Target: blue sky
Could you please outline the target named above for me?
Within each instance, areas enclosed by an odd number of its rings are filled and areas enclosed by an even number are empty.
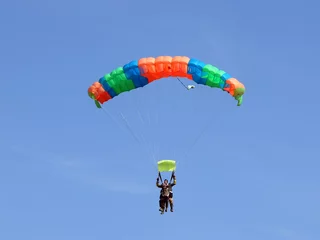
[[[145,1],[104,1],[100,0],[84,1],[13,1],[2,1],[0,9],[1,42],[0,49],[1,81],[0,156],[0,240],[62,240],[123,239],[156,240],[168,237],[173,239],[266,240],[320,240],[320,199],[319,126],[320,118],[317,95],[320,87],[318,77],[320,46],[318,1],[202,1]],[[106,112],[97,109],[87,95],[87,88],[101,76],[134,59],[161,55],[184,55],[202,60],[224,70],[244,83],[247,90],[241,107],[225,92],[200,86],[191,91],[186,91],[175,78],[165,79],[117,97],[105,105]],[[154,186],[157,175],[156,160],[177,159],[177,185],[175,189],[175,212],[160,216],[158,210],[159,190]]]

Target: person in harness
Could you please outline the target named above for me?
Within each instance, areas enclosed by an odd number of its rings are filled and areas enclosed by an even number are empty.
[[[170,184],[166,178],[162,184],[159,183],[159,176],[157,179],[156,186],[159,188],[161,188],[159,200],[159,205],[160,209],[159,210],[163,215],[164,211],[167,212],[168,205],[168,201],[170,205],[170,211],[173,212],[173,192],[172,187],[176,185],[176,178],[173,172],[172,174],[172,179],[174,180],[172,184],[170,180]]]

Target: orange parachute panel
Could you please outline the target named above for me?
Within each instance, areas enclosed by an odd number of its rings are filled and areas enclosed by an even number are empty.
[[[227,80],[226,79],[226,83],[230,86],[223,89],[228,92],[229,92],[230,95],[234,96],[234,93],[235,89],[240,88],[245,88],[244,85],[235,78],[231,78]]]
[[[187,57],[175,56],[177,57],[165,56],[160,56],[156,58],[148,57],[150,58],[141,58],[138,63],[141,73],[141,75],[147,78],[149,83],[153,81],[161,78],[174,77],[184,77],[192,80],[192,75],[187,73],[188,71],[188,64],[190,59]]]
[[[149,83],[157,79],[158,79],[155,64],[155,58],[151,57],[147,57],[149,58],[143,58],[139,59],[138,64],[139,68],[141,72],[141,76],[143,76],[147,78]]]
[[[172,57],[168,56],[160,56],[155,59],[155,65],[158,79],[159,78],[165,78],[170,77],[172,73],[172,69],[171,65]]]
[[[192,80],[192,75],[187,73],[188,71],[188,65],[190,58],[186,57],[176,56],[177,57],[173,57],[171,65],[172,71],[172,77],[184,77],[189,79]]]
[[[102,104],[107,101],[111,99],[111,96],[104,90],[102,86],[99,82],[95,82],[89,87],[88,92],[90,96],[92,94],[94,96],[96,100]]]

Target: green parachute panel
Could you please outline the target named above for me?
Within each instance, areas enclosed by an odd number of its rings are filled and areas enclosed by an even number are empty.
[[[135,87],[133,81],[127,78],[124,72],[123,67],[118,67],[118,68],[114,70],[110,73],[104,76],[109,85],[116,93],[118,95],[123,92],[129,91],[135,89]]]
[[[208,86],[216,88],[223,88],[224,84],[224,82],[221,78],[221,77],[225,72],[210,64],[208,64],[204,66],[202,71],[203,75],[202,77],[207,79],[206,84]]]

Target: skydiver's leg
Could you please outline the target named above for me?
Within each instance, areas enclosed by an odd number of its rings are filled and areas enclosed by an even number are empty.
[[[159,209],[160,207],[159,211],[162,211],[162,207],[163,203],[161,202],[163,202],[163,198],[161,194],[160,193],[159,200]]]
[[[170,193],[169,196],[170,210],[172,213],[173,211],[173,193]]]
[[[168,197],[166,197],[165,200],[165,212],[167,212],[168,208],[168,204],[169,206],[168,201]]]
[[[162,196],[159,201],[159,207],[160,207],[159,211],[163,212],[165,207],[165,200]]]

